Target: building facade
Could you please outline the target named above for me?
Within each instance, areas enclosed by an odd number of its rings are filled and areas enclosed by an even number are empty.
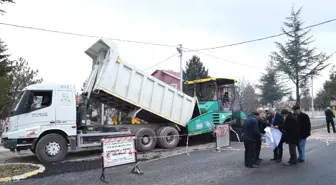
[[[151,75],[162,81],[167,84],[172,86],[178,89],[180,89],[180,74],[181,73],[170,70],[155,70]]]

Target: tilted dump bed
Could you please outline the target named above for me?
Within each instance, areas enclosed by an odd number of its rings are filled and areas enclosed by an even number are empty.
[[[131,113],[132,115],[137,117],[150,123],[161,123],[172,122],[184,127],[185,127],[191,118],[199,115],[199,109],[197,104],[197,100],[183,93],[176,89],[128,63],[120,59],[118,49],[116,44],[107,39],[101,39],[90,47],[86,52],[93,60],[93,67],[89,78],[84,89],[83,93],[87,93],[89,97],[98,100],[103,103],[124,112]]]

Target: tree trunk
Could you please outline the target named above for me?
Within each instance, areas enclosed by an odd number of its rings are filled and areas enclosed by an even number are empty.
[[[300,105],[300,95],[299,86],[299,82],[298,82],[294,85],[296,85],[296,104],[299,105]]]

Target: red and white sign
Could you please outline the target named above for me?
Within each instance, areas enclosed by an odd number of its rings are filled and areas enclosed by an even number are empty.
[[[134,139],[135,141],[136,137],[132,136],[128,136],[130,137],[121,137],[102,139],[102,143],[103,151],[102,155],[104,164],[104,168],[121,165],[125,164],[134,163],[136,162],[136,152]]]
[[[216,131],[215,129],[216,136],[220,138],[223,137],[228,133],[229,129],[229,125],[225,124],[226,125],[220,125],[216,126]]]
[[[225,124],[223,125],[216,125],[215,134],[216,132],[216,148],[218,148],[230,146],[230,128],[229,124]]]

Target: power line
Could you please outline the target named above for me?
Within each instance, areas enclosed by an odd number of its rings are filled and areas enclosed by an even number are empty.
[[[273,35],[264,37],[251,40],[243,41],[244,42],[239,42],[231,44],[219,46],[215,47],[205,48],[193,50],[191,51],[199,51],[210,50],[223,48],[235,46],[250,43],[265,40],[281,36],[287,34],[285,33],[280,33]],[[325,24],[335,21],[336,21],[336,17],[335,19],[331,19],[326,21],[311,25],[300,29],[299,31],[306,29],[316,27]],[[294,31],[289,31],[291,32],[287,32],[287,33],[291,33]]]
[[[176,53],[167,58],[149,67],[142,69],[145,70],[146,70],[154,67],[170,59],[178,54],[179,53]]]
[[[70,32],[67,32],[55,30],[41,28],[26,26],[14,24],[4,23],[0,22],[0,25],[2,25],[20,28],[27,29],[35,30],[61,34],[76,36],[82,37],[95,38],[100,38],[100,37],[92,35],[83,34]],[[159,44],[146,42],[136,41],[122,39],[118,39],[106,37],[104,37],[111,40],[125,42],[141,44],[151,45],[168,47],[172,47],[176,48],[176,46],[164,44]],[[212,55],[196,51],[194,52],[197,52],[204,55],[210,56],[214,58],[216,58],[220,60],[229,62],[241,65],[243,65],[251,67],[255,67],[256,66],[251,66],[235,62],[223,59],[220,58]],[[177,53],[160,62],[155,64],[154,65],[144,69],[145,70],[149,69],[158,65],[168,60],[177,54],[179,53]],[[193,50],[186,48],[184,48],[190,51],[194,51],[194,50]]]
[[[77,33],[67,32],[55,30],[41,28],[26,26],[14,24],[12,24],[0,22],[0,25],[2,25],[14,27],[27,29],[41,31],[56,33],[69,35],[76,36],[94,38],[100,38],[100,37],[92,35],[81,34]],[[130,40],[113,38],[105,37],[106,38],[111,40],[125,42],[132,43],[149,45],[167,47],[172,47],[176,48],[177,47],[173,45],[163,44],[153,43],[140,41],[136,41]]]
[[[197,53],[211,57],[218,59],[222,61],[228,62],[239,65],[247,67],[260,69],[260,66],[254,66],[246,64],[241,63],[234,61],[225,59],[209,54],[198,51],[193,51],[188,49],[189,51],[187,52],[193,52]]]

